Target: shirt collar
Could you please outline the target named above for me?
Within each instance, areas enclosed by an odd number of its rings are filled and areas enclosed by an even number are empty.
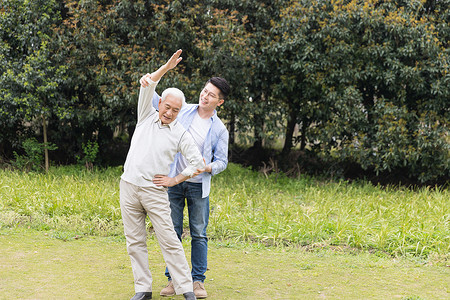
[[[217,116],[217,112],[215,109],[213,115],[209,118],[213,121]],[[195,107],[195,110],[194,110],[197,114],[198,112],[199,104],[198,106],[198,103]]]
[[[176,124],[178,121],[178,119],[176,119],[170,123],[168,124],[162,124],[161,119],[160,121],[159,114],[157,118],[155,118],[154,123],[158,123],[159,128],[168,127],[169,127],[170,130],[174,130],[173,129],[176,125]]]

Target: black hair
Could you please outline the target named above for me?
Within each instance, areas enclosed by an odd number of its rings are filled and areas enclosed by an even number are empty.
[[[229,94],[231,89],[228,83],[224,78],[220,77],[212,77],[207,81],[205,85],[209,83],[213,84],[216,87],[220,90],[222,98],[225,99]]]

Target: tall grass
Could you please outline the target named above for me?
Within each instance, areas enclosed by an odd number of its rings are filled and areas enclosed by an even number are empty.
[[[47,174],[15,172],[0,170],[0,208],[1,212],[0,219],[0,226],[8,226],[23,224],[37,228],[76,231],[88,234],[107,235],[113,235],[122,234],[122,225],[119,201],[118,187],[121,168],[113,168],[91,172],[77,166],[52,168]]]
[[[426,188],[415,190],[400,188],[386,188],[376,187],[368,183],[322,182],[306,177],[291,179],[275,173],[268,179],[254,172],[232,165],[215,180],[212,195],[212,208],[210,233],[213,237],[222,238],[230,237],[239,240],[257,240],[275,244],[282,243],[296,243],[305,245],[320,246],[337,245],[384,251],[396,255],[412,254],[425,257],[431,253],[447,254],[450,250],[450,194],[447,190]]]
[[[273,174],[267,178],[258,173],[230,163],[227,170],[214,177],[212,192],[210,196],[211,207],[210,222],[208,231],[210,238],[227,240],[232,242],[249,241],[272,245],[291,244],[313,247],[326,247],[330,246],[351,247],[385,252],[391,255],[427,257],[431,255],[448,256],[450,249],[450,193],[447,189],[425,188],[414,190],[393,187],[387,188],[376,187],[368,183],[324,182],[305,176],[295,179],[288,178],[280,174]],[[36,228],[74,231],[87,234],[112,235],[122,235],[122,227],[119,202],[119,179],[122,168],[113,168],[88,172],[76,167],[58,167],[50,170],[48,174],[25,173],[0,171],[0,226],[15,226],[21,224]]]

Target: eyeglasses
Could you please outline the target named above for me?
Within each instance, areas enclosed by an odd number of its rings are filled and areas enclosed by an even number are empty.
[[[202,91],[203,94],[207,94],[205,95],[212,99],[217,100],[215,99],[220,99],[219,96],[216,95],[211,92],[209,92],[205,87]]]

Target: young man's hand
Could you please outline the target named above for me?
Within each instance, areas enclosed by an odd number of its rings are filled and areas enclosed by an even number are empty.
[[[147,73],[147,74],[141,77],[140,82],[141,86],[144,88],[148,87],[149,85],[149,81],[151,78],[151,74]]]

